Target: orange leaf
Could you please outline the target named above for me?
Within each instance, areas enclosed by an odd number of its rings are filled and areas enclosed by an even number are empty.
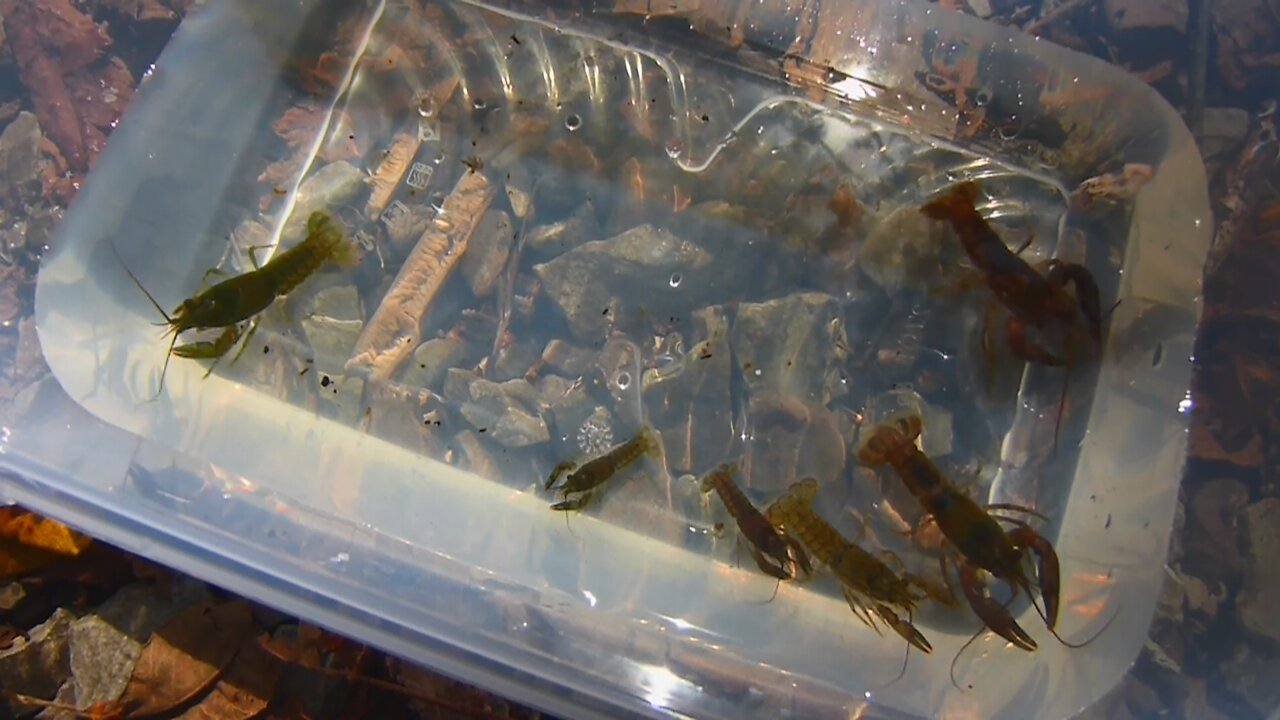
[[[143,650],[134,668],[133,674],[121,697],[115,704],[121,715],[130,718],[139,718],[168,713],[202,695],[215,683],[233,660],[252,627],[253,621],[250,607],[241,600],[220,604],[204,603],[192,607],[173,618],[163,627],[155,632]]]
[[[75,556],[91,543],[92,539],[57,522],[15,507],[0,508],[0,538],[15,540],[25,546],[46,550],[62,555]]]

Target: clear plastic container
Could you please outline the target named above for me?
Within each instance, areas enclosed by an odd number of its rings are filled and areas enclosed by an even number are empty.
[[[1,463],[22,478],[4,487],[9,497],[129,549],[526,703],[566,716],[831,717],[1066,717],[1088,707],[1118,682],[1142,648],[1156,603],[1185,450],[1185,402],[1209,219],[1204,172],[1188,131],[1149,87],[1106,64],[923,4],[852,2],[366,2],[224,0],[188,18],[140,91],[68,215],[38,276],[36,325],[51,375],[9,407]],[[913,619],[935,650],[903,659],[904,642],[858,621],[824,572],[808,583],[776,583],[736,554],[717,499],[701,496],[695,478],[716,463],[740,457],[747,494],[762,506],[803,475],[821,480],[820,512],[853,538],[852,510],[909,565],[919,558],[883,529],[894,478],[858,467],[852,456],[861,428],[906,409],[925,414],[924,448],[957,477],[968,466],[983,498],[1036,506],[1061,559],[1061,635],[1086,647],[1057,644],[1025,601],[1012,609],[1040,646],[1027,654],[986,633],[947,666],[977,628],[967,612],[923,608]],[[1109,312],[1105,356],[1094,368],[1075,368],[1055,449],[1062,371],[1022,366],[983,344],[984,289],[963,278],[955,237],[918,219],[919,203],[966,177],[982,181],[984,209],[1007,239],[1027,238],[1026,258],[1078,260],[1096,275]],[[156,311],[120,266],[124,262],[166,309],[197,292],[208,267],[248,270],[250,244],[297,241],[300,217],[328,208],[366,248],[358,269],[326,270],[269,314],[242,357],[204,377],[206,364],[174,357],[155,400],[166,348]],[[513,275],[489,256],[446,280],[423,317],[379,337],[362,337],[417,237],[433,234],[487,253],[508,233],[523,244]],[[645,422],[659,430],[665,455],[609,487],[589,511],[563,518],[542,486],[556,462],[623,442]],[[484,355],[488,371],[516,385],[479,386],[447,342],[479,343]],[[297,105],[308,109],[284,151],[273,126]],[[400,360],[395,368],[357,359],[362,346]],[[485,316],[510,311],[510,344]],[[423,214],[413,233],[393,224]],[[271,161],[292,159],[258,183]]]

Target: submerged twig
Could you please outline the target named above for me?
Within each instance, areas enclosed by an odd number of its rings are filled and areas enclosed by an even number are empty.
[[[1211,0],[1192,0],[1190,18],[1191,24],[1190,53],[1191,69],[1189,77],[1187,121],[1190,130],[1197,139],[1203,134],[1204,99],[1212,22],[1211,11]]]

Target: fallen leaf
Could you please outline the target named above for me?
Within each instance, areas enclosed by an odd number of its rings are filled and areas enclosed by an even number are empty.
[[[218,681],[211,692],[197,704],[178,716],[176,720],[249,720],[265,710],[274,695],[275,689],[285,665],[271,654],[264,645],[270,640],[266,633],[245,639],[230,666]]]
[[[132,676],[122,695],[110,709],[120,717],[137,718],[168,713],[205,693],[220,678],[235,656],[252,628],[252,614],[248,604],[238,600],[221,604],[201,603],[179,614],[154,633],[139,657]]]
[[[291,149],[310,145],[314,140],[316,134],[328,115],[323,108],[313,104],[291,107],[279,118],[273,126],[275,132]]]
[[[75,556],[92,542],[91,538],[68,528],[62,524],[16,507],[0,508],[0,538],[16,541],[28,547],[37,548],[68,556]]]

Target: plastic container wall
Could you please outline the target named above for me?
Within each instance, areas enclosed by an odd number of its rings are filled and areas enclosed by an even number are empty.
[[[1109,348],[1087,396],[1088,425],[1078,451],[1041,458],[1059,380],[1046,369],[1027,372],[1012,416],[991,498],[1051,505],[1064,588],[1061,633],[1079,641],[1119,611],[1116,622],[1082,650],[1045,641],[1031,656],[986,638],[974,644],[956,677],[980,692],[953,687],[946,663],[969,638],[969,628],[930,627],[934,656],[910,658],[904,678],[886,686],[902,660],[902,644],[869,632],[838,597],[787,588],[765,606],[772,579],[593,517],[574,517],[570,531],[529,483],[493,482],[225,378],[194,363],[172,362],[160,400],[150,401],[164,356],[153,310],[118,266],[109,242],[158,298],[181,298],[225,252],[234,221],[225,208],[241,203],[279,106],[290,64],[341,22],[365,45],[387,30],[389,4],[224,0],[186,21],[134,102],[71,211],[39,275],[36,322],[51,375],[10,410],[2,463],[24,480],[5,488],[10,497],[128,549],[559,715],[738,717],[957,716],[1062,718],[1088,706],[1109,689],[1138,655],[1155,606],[1185,448],[1182,413],[1209,221],[1203,170],[1190,136],[1171,109],[1145,85],[1108,65],[922,4],[783,2],[737,3],[427,3],[472,30],[446,63],[468,89],[485,77],[516,99],[557,107],[557,93],[594,77],[588,56],[616,53],[660,72],[671,112],[656,120],[654,147],[686,173],[715,167],[743,133],[780,106],[796,104],[857,118],[971,158],[995,179],[1014,174],[1058,191],[1056,232],[1036,241],[1048,255],[1100,264],[1085,248],[1107,227],[1104,175],[1122,176],[1126,166],[1150,166],[1155,172],[1134,199],[1115,245],[1123,273],[1098,273],[1108,294],[1122,300],[1110,318]],[[330,114],[357,106],[359,63],[337,69],[343,91],[314,99]],[[971,171],[958,165],[907,186],[909,197],[923,197]],[[520,62],[534,62],[544,85],[535,90],[516,84]],[[1152,307],[1171,309],[1165,326],[1136,334]],[[508,58],[510,26],[535,60]],[[1018,612],[1023,627],[1038,627],[1033,607]],[[577,64],[564,62],[563,43],[581,49]],[[357,482],[358,494],[343,496],[339,480]],[[575,115],[590,127],[591,103]]]

